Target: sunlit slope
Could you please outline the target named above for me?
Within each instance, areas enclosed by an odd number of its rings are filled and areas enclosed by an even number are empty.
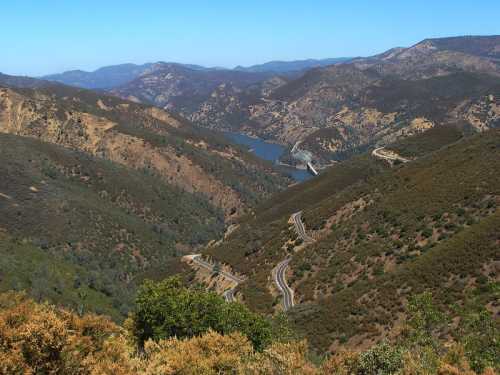
[[[134,280],[145,273],[173,274],[184,269],[179,260],[182,251],[219,237],[224,227],[224,214],[201,195],[193,195],[173,186],[165,185],[158,177],[55,145],[24,137],[0,134],[0,226],[3,256],[2,279],[3,288],[25,289],[39,293],[40,297],[52,297],[63,302],[71,301],[67,294],[76,295],[80,288],[91,288],[110,304],[113,303],[115,312],[126,313],[135,288]],[[51,278],[56,277],[57,273],[74,274],[66,280],[61,280],[60,296],[49,286],[41,288]],[[58,262],[69,265],[70,271],[43,272],[45,267],[54,267]],[[100,304],[86,301],[90,309],[99,309]]]
[[[306,335],[317,348],[326,349],[336,342],[346,342],[352,346],[363,345],[391,334],[398,325],[398,316],[408,295],[430,288],[446,307],[463,300],[467,294],[475,294],[483,304],[496,310],[494,282],[498,282],[499,233],[500,175],[500,130],[491,130],[472,137],[462,138],[451,128],[447,134],[437,133],[433,147],[418,147],[419,138],[409,144],[420,158],[390,168],[382,161],[367,155],[335,166],[321,178],[299,186],[271,202],[231,234],[224,243],[207,251],[212,256],[230,264],[250,278],[240,287],[240,293],[247,304],[258,310],[271,312],[279,307],[280,295],[272,282],[271,271],[281,260],[292,255],[287,283],[295,290],[295,308],[290,312],[297,328]],[[290,213],[303,210],[303,218],[308,234],[316,239],[316,243],[304,245],[295,232],[290,220]],[[353,165],[361,166],[353,176],[343,173]],[[423,134],[419,139],[424,142],[430,135]],[[401,143],[393,146],[400,148],[405,144]]]

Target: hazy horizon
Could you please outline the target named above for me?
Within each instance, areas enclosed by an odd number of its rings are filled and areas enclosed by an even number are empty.
[[[407,47],[427,38],[469,35],[499,35],[500,27],[496,15],[500,13],[500,5],[497,1],[483,0],[472,5],[467,1],[442,1],[438,3],[427,0],[412,4],[389,0],[375,4],[367,0],[349,4],[338,1],[316,1],[312,4],[299,1],[277,1],[270,3],[259,0],[249,3],[234,3],[227,1],[211,4],[201,1],[178,4],[150,0],[131,4],[116,1],[98,2],[94,0],[65,3],[48,0],[4,3],[0,38],[3,48],[0,71],[7,74],[39,76],[71,70],[93,71],[101,67],[129,63],[139,64],[161,61],[229,68],[259,64],[271,61],[285,61],[373,55],[394,47]]]

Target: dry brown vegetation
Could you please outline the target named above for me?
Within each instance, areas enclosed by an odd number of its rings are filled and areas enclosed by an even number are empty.
[[[0,76],[0,227],[6,235],[0,238],[0,291],[27,289],[34,298],[44,298],[81,309],[110,314],[118,321],[127,315],[136,285],[146,276],[152,278],[166,276],[185,270],[179,259],[180,255],[221,236],[225,225],[269,194],[285,187],[289,180],[278,173],[271,166],[221,137],[193,127],[185,120],[166,111],[133,103],[85,90],[33,81],[34,88],[3,87],[5,76]],[[58,272],[62,268],[71,268],[71,272]]]
[[[227,217],[240,213],[264,196],[285,186],[285,178],[279,177],[271,166],[227,142],[222,138],[204,131],[194,129],[186,120],[179,118],[168,112],[87,91],[54,85],[36,89],[21,89],[13,87],[0,87],[0,132],[36,138],[105,159],[130,168],[156,175],[165,183],[176,186],[188,192],[203,195],[214,205],[223,209]],[[201,143],[208,145],[204,149],[194,146]]]
[[[343,160],[378,143],[386,144],[447,123],[464,124],[473,130],[481,131],[497,127],[499,116],[498,99],[500,70],[498,64],[498,36],[483,37],[462,37],[425,40],[409,48],[394,49],[377,56],[354,59],[348,62],[305,71],[297,76],[277,78],[270,75],[258,76],[236,71],[199,72],[177,66],[168,66],[124,85],[113,92],[123,97],[130,97],[166,108],[172,108],[199,125],[210,128],[229,129],[292,145],[297,141],[302,141],[301,147],[314,153],[316,159],[327,164],[332,160]],[[294,162],[288,154],[286,162]]]
[[[311,375],[344,374],[366,375],[373,374],[439,374],[444,375],[461,374],[476,375],[470,368],[462,346],[455,344],[443,355],[432,359],[432,366],[422,359],[427,355],[423,350],[403,351],[385,344],[365,352],[341,352],[319,364],[311,362],[306,341],[275,342],[260,352],[255,351],[249,340],[238,332],[222,335],[213,331],[188,339],[173,338],[156,341],[148,341],[142,351],[137,350],[129,333],[106,318],[95,315],[78,315],[48,304],[37,304],[22,294],[8,293],[0,295],[0,374],[105,374],[122,375],[131,374],[154,375],[182,374],[191,375],[231,374],[266,375],[276,374],[291,375],[307,374]],[[493,375],[496,371],[487,367],[482,374]]]

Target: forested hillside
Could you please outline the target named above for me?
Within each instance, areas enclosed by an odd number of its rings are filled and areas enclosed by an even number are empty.
[[[2,1],[0,75],[0,375],[500,375],[500,0],[472,1],[78,1]]]
[[[104,312],[118,318],[127,314],[136,284],[144,275],[163,276],[180,272],[185,268],[178,259],[184,252],[221,236],[224,228],[224,216],[222,210],[216,208],[201,196],[193,195],[163,183],[160,178],[59,146],[13,135],[0,134],[0,211],[1,290],[28,290],[37,299],[47,299],[79,309]]]
[[[138,283],[146,276],[159,278],[181,272],[187,267],[179,261],[180,256],[221,237],[227,225],[272,193],[283,189],[290,181],[271,166],[221,137],[194,128],[184,119],[156,108],[139,105],[92,92],[25,78],[2,76],[2,82],[14,85],[0,88],[0,224],[0,249],[1,255],[0,290],[25,290],[38,300],[47,299],[83,311],[91,310],[105,313],[118,320],[126,316]]]
[[[174,185],[188,192],[203,195],[214,205],[223,209],[226,217],[241,213],[264,197],[285,187],[288,181],[267,164],[222,138],[202,130],[195,129],[185,120],[171,113],[156,108],[136,104],[90,91],[58,85],[46,85],[35,89],[10,87],[0,88],[0,132],[32,137],[80,151],[138,170],[157,175],[166,183]]]
[[[254,217],[250,217],[220,245],[207,250],[206,254],[228,264],[249,278],[240,287],[241,298],[255,310],[270,312],[280,308],[280,294],[271,277],[271,271],[279,262],[290,256],[288,282],[294,291],[296,306],[289,311],[296,328],[305,334],[316,348],[333,350],[341,344],[351,347],[368,346],[384,337],[392,337],[398,332],[401,313],[409,294],[430,290],[437,296],[440,306],[449,309],[472,295],[479,305],[488,307],[495,315],[498,311],[499,188],[500,131],[493,130],[462,139],[452,127],[447,132],[434,134],[434,147],[416,145],[429,139],[425,133],[405,144],[413,146],[409,153],[418,159],[389,168],[387,163],[368,154],[337,165],[319,178],[289,190],[257,211]],[[307,234],[317,241],[305,244],[293,227],[289,215],[302,209]],[[397,143],[393,148],[401,150],[405,143]]]

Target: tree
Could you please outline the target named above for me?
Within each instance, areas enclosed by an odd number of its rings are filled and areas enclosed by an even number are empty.
[[[148,339],[158,340],[173,337],[181,338],[201,335],[210,329],[223,334],[239,331],[249,339],[257,350],[261,350],[270,343],[272,334],[271,324],[263,317],[250,311],[240,303],[226,303],[223,298],[214,293],[185,287],[177,276],[158,283],[146,280],[139,290],[136,299],[136,309],[128,324],[137,341],[138,346],[142,348]]]
[[[434,306],[432,293],[428,292],[424,292],[411,298],[408,304],[408,326],[406,331],[407,339],[410,345],[431,346],[434,350],[438,350],[439,342],[436,337],[437,331],[442,328],[446,321],[446,316]]]
[[[358,367],[357,373],[361,375],[369,375],[373,374],[382,375],[386,375],[395,374],[403,365],[402,350],[396,346],[392,346],[385,342],[373,347],[359,356]]]
[[[459,326],[460,340],[465,350],[465,354],[470,363],[472,369],[479,373],[483,371],[489,366],[500,370],[500,331],[497,325],[492,318],[490,313],[484,309],[480,311],[467,314],[461,321]]]
[[[410,298],[407,309],[408,316],[407,325],[404,334],[405,341],[404,345],[407,351],[407,355],[413,358],[425,371],[424,373],[436,373],[440,365],[440,355],[443,350],[443,342],[439,340],[438,335],[442,330],[447,319],[445,315],[434,306],[432,293],[428,292],[423,293]],[[406,362],[412,362],[407,358]]]

